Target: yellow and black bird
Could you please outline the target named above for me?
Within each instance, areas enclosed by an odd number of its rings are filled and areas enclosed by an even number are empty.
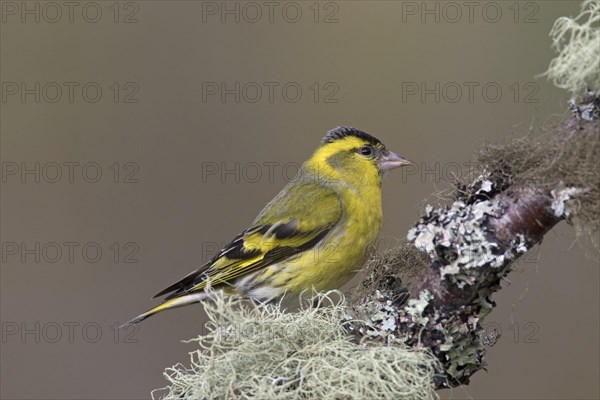
[[[213,287],[268,302],[283,295],[298,294],[305,290],[321,291],[338,288],[350,278],[364,262],[381,229],[382,221],[381,187],[383,174],[392,169],[410,164],[408,160],[390,151],[377,139],[366,133],[352,127],[337,127],[327,133],[314,153],[302,166],[298,173],[260,213],[249,227],[238,235],[209,262],[160,292],[155,297],[167,295],[163,303],[131,320],[127,324],[137,323],[158,312],[198,302],[207,296],[204,290],[208,279]]]

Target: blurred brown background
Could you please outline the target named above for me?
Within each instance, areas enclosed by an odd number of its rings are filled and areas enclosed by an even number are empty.
[[[395,171],[384,182],[384,247],[405,235],[428,197],[485,142],[498,142],[512,134],[520,135],[565,111],[568,95],[535,75],[544,71],[553,55],[547,33],[558,16],[578,14],[578,1],[464,2],[228,2],[160,1],[55,3],[2,1],[1,37],[1,148],[2,170],[1,217],[1,398],[6,399],[147,399],[151,390],[165,385],[162,370],[178,362],[187,363],[195,345],[180,342],[201,333],[204,315],[199,305],[158,315],[133,330],[117,331],[114,327],[156,304],[149,297],[208,259],[218,247],[242,230],[309,156],[327,130],[338,125],[352,125],[378,136],[389,148],[417,162],[418,170]],[[503,333],[499,343],[488,351],[488,373],[476,373],[470,386],[440,393],[446,399],[599,399],[599,270],[597,262],[585,256],[567,225],[561,224],[510,277],[511,283],[494,298],[499,305],[487,323]]]

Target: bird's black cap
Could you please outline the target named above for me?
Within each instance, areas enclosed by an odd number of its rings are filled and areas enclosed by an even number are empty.
[[[376,138],[372,136],[367,133],[352,127],[343,126],[339,126],[329,131],[325,137],[321,140],[321,145],[334,142],[341,139],[345,137],[352,136],[357,137],[366,141],[373,145],[381,145],[382,143]]]

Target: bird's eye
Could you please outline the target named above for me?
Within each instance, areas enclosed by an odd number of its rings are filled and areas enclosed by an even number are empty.
[[[368,156],[372,155],[373,151],[373,149],[369,146],[364,146],[359,149],[359,152],[361,155]]]

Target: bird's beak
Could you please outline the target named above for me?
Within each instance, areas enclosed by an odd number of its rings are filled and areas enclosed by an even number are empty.
[[[381,171],[386,172],[396,168],[411,164],[413,164],[413,162],[395,153],[385,149],[383,156],[379,161],[379,167]]]

